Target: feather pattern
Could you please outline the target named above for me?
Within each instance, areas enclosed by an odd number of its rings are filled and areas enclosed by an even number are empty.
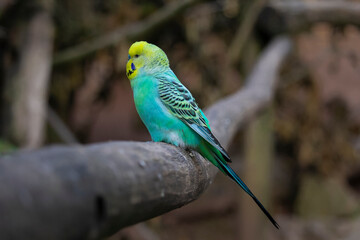
[[[201,136],[209,143],[219,151],[227,162],[231,162],[230,158],[219,142],[211,132],[209,125],[202,112],[195,101],[189,90],[183,85],[175,78],[173,79],[170,77],[158,77],[159,85],[158,84],[159,95],[162,102],[170,112],[185,123],[192,129]]]

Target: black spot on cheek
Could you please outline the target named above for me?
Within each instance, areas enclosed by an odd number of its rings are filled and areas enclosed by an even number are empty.
[[[106,218],[107,212],[106,202],[102,195],[96,195],[95,198],[95,214],[96,220],[99,222],[101,222]]]
[[[134,72],[130,70],[127,72],[127,76],[129,76]]]

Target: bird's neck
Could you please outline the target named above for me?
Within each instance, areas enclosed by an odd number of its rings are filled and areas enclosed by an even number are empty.
[[[143,74],[151,76],[157,76],[162,74],[170,70],[170,68],[165,66],[161,66],[161,65],[159,66],[144,68]]]

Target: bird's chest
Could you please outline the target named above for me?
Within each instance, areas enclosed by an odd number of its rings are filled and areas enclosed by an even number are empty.
[[[164,131],[167,129],[175,129],[177,125],[181,121],[176,118],[171,114],[169,112],[164,105],[163,105],[159,96],[157,83],[152,81],[140,79],[139,83],[133,86],[134,99],[136,108],[140,117],[150,132],[151,135],[155,134],[156,131]]]
[[[145,125],[149,131],[153,141],[163,141],[179,146],[189,146],[198,144],[199,140],[198,135],[193,132],[186,124],[172,114],[170,112],[162,102],[159,95],[157,82],[151,80],[153,79],[142,78],[144,79],[138,79],[138,82],[133,82],[132,85],[134,96],[135,105],[139,115]]]

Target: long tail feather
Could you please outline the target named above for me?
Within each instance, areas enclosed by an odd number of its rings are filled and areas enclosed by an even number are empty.
[[[215,158],[221,167],[221,171],[222,170],[240,186],[246,193],[252,197],[255,202],[260,208],[263,212],[277,229],[279,229],[279,225],[278,224],[273,218],[270,214],[261,203],[250,190],[246,185],[235,172],[234,172],[230,166],[229,166],[224,162],[216,155],[215,154]]]

